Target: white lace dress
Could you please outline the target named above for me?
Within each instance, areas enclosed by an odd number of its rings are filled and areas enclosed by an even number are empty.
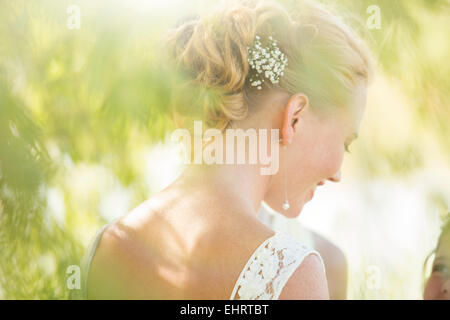
[[[303,245],[297,240],[286,234],[277,232],[271,237],[265,240],[254,252],[243,269],[233,289],[230,299],[253,300],[267,300],[278,299],[284,287],[293,273],[307,256],[311,254],[317,255],[322,262],[322,266],[325,270],[323,262],[318,252]]]

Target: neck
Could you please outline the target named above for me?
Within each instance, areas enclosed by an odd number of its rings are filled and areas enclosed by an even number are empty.
[[[271,176],[260,174],[260,167],[256,165],[246,165],[192,165],[188,167],[180,178],[179,182],[186,186],[191,190],[202,190],[205,196],[216,196],[222,200],[225,205],[232,203],[248,213],[257,215],[261,202],[264,198],[271,180]]]

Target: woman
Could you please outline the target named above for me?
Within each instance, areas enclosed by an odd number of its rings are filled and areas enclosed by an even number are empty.
[[[172,106],[177,120],[201,119],[207,128],[217,128],[221,134],[229,129],[279,132],[279,139],[259,140],[269,145],[270,154],[281,166],[271,174],[261,174],[261,169],[268,163],[219,163],[190,165],[176,181],[118,220],[102,229],[98,234],[87,263],[86,298],[100,299],[328,299],[326,276],[321,256],[287,235],[273,232],[257,219],[257,212],[262,201],[287,217],[297,217],[304,204],[312,198],[316,187],[328,181],[339,182],[344,151],[356,137],[366,102],[366,87],[371,70],[367,50],[358,37],[335,16],[313,2],[299,1],[297,7],[287,10],[278,4],[262,1],[241,2],[223,5],[207,15],[186,21],[169,32],[167,54],[174,61],[183,82],[173,90]],[[210,143],[226,137],[217,135],[201,144],[205,149]],[[250,150],[245,146],[245,155],[252,156]],[[229,154],[230,149],[214,151]],[[278,144],[282,147],[277,156]]]
[[[424,300],[450,300],[450,250],[450,219],[444,224],[436,249],[432,252],[436,255],[433,261],[432,272],[426,284],[424,292]]]

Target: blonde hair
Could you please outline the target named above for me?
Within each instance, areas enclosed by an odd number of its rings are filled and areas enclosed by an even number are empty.
[[[244,119],[247,115],[253,96],[263,95],[273,89],[282,90],[291,94],[302,92],[308,96],[311,106],[316,109],[345,106],[351,92],[360,78],[368,82],[371,72],[371,61],[368,49],[358,36],[336,16],[320,5],[308,0],[300,0],[288,11],[278,3],[260,0],[261,1],[239,1],[227,2],[206,16],[189,18],[168,32],[167,43],[170,55],[175,63],[176,71],[181,78],[173,90],[172,109],[177,119],[189,116],[204,119],[208,126],[224,130],[231,121]],[[260,93],[247,82],[250,70],[247,55],[248,46],[252,45],[256,35],[266,40],[270,35],[277,40],[280,50],[288,56],[288,65],[278,84],[265,83]]]

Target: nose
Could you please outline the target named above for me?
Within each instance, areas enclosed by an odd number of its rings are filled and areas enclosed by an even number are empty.
[[[327,179],[331,181],[333,182],[337,182],[336,183],[340,181],[341,179],[341,171],[340,169],[331,177]]]

